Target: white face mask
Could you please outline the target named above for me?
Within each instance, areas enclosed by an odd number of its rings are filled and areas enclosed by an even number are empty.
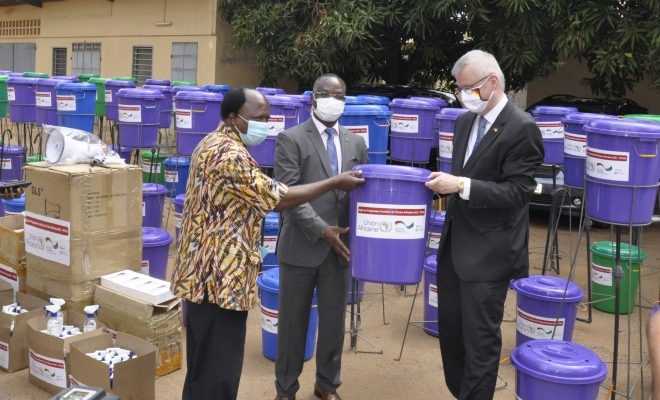
[[[344,110],[345,106],[345,101],[339,100],[333,97],[325,97],[321,98],[316,98],[316,106],[314,110],[315,114],[320,120],[324,122],[328,122],[332,123],[337,121],[341,116]]]
[[[487,100],[482,100],[479,93],[476,89],[480,89],[486,82],[485,82],[480,85],[476,87],[469,89],[462,89],[459,94],[459,99],[465,108],[474,113],[481,114],[486,108],[493,96],[494,92],[494,89]]]

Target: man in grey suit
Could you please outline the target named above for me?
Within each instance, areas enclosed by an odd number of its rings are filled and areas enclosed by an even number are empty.
[[[341,236],[348,233],[348,196],[345,192],[331,191],[310,202],[284,212],[277,252],[281,268],[280,277],[278,341],[278,358],[276,364],[276,379],[277,399],[294,399],[299,387],[298,379],[303,367],[307,327],[315,288],[318,303],[319,329],[316,357],[317,370],[314,394],[323,400],[340,400],[336,390],[340,384],[340,374],[345,328],[345,309],[350,251]],[[319,181],[351,169],[356,165],[368,163],[367,147],[362,137],[351,134],[337,123],[344,109],[346,89],[344,81],[335,74],[324,74],[314,84],[313,112],[309,120],[280,134],[277,141],[274,172],[277,180],[288,185],[298,185]]]

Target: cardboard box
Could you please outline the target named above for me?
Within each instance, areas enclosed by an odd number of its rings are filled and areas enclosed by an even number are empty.
[[[139,337],[150,342],[158,348],[157,361],[157,376],[162,376],[177,370],[181,368],[182,358],[181,305],[177,298],[158,305],[153,305],[101,286],[97,286],[94,295],[94,303],[99,305],[99,320],[112,330],[123,332]]]
[[[155,400],[155,386],[156,348],[151,344],[134,336],[120,333],[113,337],[109,333],[81,340],[71,344],[71,350],[68,361],[70,368],[70,381],[75,384],[102,388],[124,400]],[[100,350],[104,350],[110,347],[116,347],[133,351],[138,357],[118,364],[114,367],[112,383],[109,378],[109,366],[85,354]]]
[[[107,275],[101,277],[101,286],[105,287],[139,300],[148,304],[159,304],[173,300],[175,298],[170,289],[170,283],[166,281],[151,277],[147,275],[129,270],[122,271]]]
[[[16,299],[21,306],[29,311],[28,312],[17,316],[13,316],[0,312],[0,368],[10,372],[18,371],[27,368],[27,320],[43,314],[43,308],[48,302],[30,295],[22,293],[17,293]],[[0,306],[13,303],[13,301],[0,301]]]
[[[52,336],[42,332],[46,327],[46,317],[42,314],[27,320],[29,381],[36,386],[50,393],[57,393],[68,386],[68,373],[69,369],[67,359],[71,344],[87,338],[102,335],[103,324],[99,322],[97,330],[64,339]],[[70,311],[64,311],[64,325],[74,325],[82,329],[84,318],[83,314]]]
[[[14,267],[0,262],[0,280],[8,284],[13,288],[14,292],[26,292],[26,281],[27,277],[26,270],[24,262]]]
[[[19,265],[24,264],[25,260],[24,227],[24,220],[22,215],[9,215],[0,218],[0,262],[15,268]]]
[[[0,281],[0,304],[9,304],[13,303],[14,297],[14,291],[12,287],[7,283],[3,281]]]
[[[26,196],[26,209],[24,230],[28,275],[35,274],[47,280],[76,283],[88,282],[107,274],[128,268],[137,270],[141,267],[142,237],[142,173],[139,167],[130,165],[108,168],[92,167],[88,165],[50,166],[44,163],[25,166],[25,176],[32,184]]]
[[[46,278],[34,272],[28,274],[27,280],[26,291],[31,294],[46,299],[53,297],[63,298],[67,303],[79,303],[85,305],[92,304],[94,288],[98,280],[76,283],[65,282]]]

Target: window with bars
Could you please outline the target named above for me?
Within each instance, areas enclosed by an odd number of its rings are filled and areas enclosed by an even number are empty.
[[[56,76],[61,75],[66,75],[67,63],[67,48],[53,48],[52,69],[52,75]]]
[[[145,80],[152,77],[153,51],[153,47],[147,46],[133,46],[132,75],[139,85],[143,84]]]
[[[40,36],[40,19],[25,19],[23,20],[0,20],[0,37],[25,37]]]
[[[101,43],[90,43],[84,42],[82,43],[73,43],[72,48],[72,75],[87,74],[100,74],[101,58]]]
[[[172,61],[172,70],[171,72],[172,80],[181,80],[195,82],[197,81],[197,56],[198,44],[195,42],[177,42],[172,44],[172,53],[171,57]]]

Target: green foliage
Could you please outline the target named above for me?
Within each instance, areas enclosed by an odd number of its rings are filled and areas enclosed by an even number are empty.
[[[257,60],[264,74],[264,83],[273,83],[282,78],[292,78],[307,87],[321,72],[334,71],[350,82],[383,80],[389,83],[433,85],[437,82],[451,82],[451,65],[464,52],[473,48],[481,48],[494,53],[503,67],[509,88],[518,89],[534,78],[544,75],[556,69],[561,60],[576,58],[586,63],[592,75],[588,81],[594,93],[609,96],[620,96],[645,77],[651,77],[660,87],[660,0],[220,0],[221,13],[232,24],[237,46],[255,48]]]

